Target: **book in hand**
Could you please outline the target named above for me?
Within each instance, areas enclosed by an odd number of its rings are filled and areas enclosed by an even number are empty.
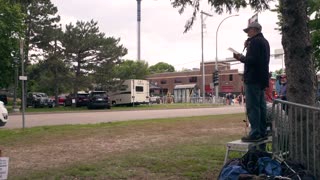
[[[238,52],[237,51],[230,47],[227,49],[232,52],[233,52],[233,58],[237,59],[238,60],[240,55],[242,54]]]
[[[231,48],[228,48],[229,51],[233,52],[233,58],[237,59],[235,60],[240,60],[240,59],[242,55],[242,54],[235,50]]]
[[[235,54],[242,54],[238,52],[237,51],[230,47],[227,49]]]

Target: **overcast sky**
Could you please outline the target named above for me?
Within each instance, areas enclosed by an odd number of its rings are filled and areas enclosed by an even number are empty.
[[[184,14],[180,15],[178,9],[174,9],[170,3],[170,0],[142,0],[141,41],[141,59],[147,61],[149,65],[153,65],[159,62],[165,62],[174,66],[176,70],[180,70],[184,68],[200,68],[201,56],[201,20],[199,15],[191,30],[187,33],[183,33],[185,23],[191,16],[192,9],[187,9]],[[111,36],[121,39],[120,43],[129,50],[124,59],[137,60],[137,0],[51,0],[54,5],[58,7],[58,13],[61,17],[61,24],[75,23],[77,20],[88,21],[92,19],[97,21],[101,32],[105,32],[106,36]],[[218,59],[222,60],[232,56],[231,52],[226,49],[232,47],[238,51],[242,51],[244,42],[248,36],[242,31],[247,25],[248,19],[254,15],[254,11],[249,8],[232,13],[240,15],[225,20],[221,25],[218,32]],[[213,17],[207,17],[204,21],[206,25],[204,31],[204,61],[214,61],[216,54],[216,31],[220,22],[231,14],[225,14],[219,15],[212,12],[210,7],[203,3],[201,9],[208,13],[213,14]],[[269,42],[271,47],[271,55],[277,49],[282,49],[281,36],[275,28],[277,28],[276,22],[278,21],[276,13],[267,11],[259,14],[259,22],[262,26],[262,32]],[[277,70],[282,67],[282,63],[281,59],[275,60],[271,57],[270,68],[271,71]],[[232,66],[242,71],[242,65]]]

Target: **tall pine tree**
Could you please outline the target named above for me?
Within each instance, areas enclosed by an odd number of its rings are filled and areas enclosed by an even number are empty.
[[[121,62],[119,58],[123,56],[128,52],[123,46],[118,44],[120,40],[112,37],[106,38],[104,33],[100,32],[98,26],[96,22],[92,20],[88,22],[78,21],[76,25],[70,24],[66,26],[66,31],[63,39],[63,43],[65,47],[66,60],[72,67],[74,74],[73,87],[75,95],[79,89],[87,87],[92,83],[88,78],[90,73],[103,72],[101,68],[108,68],[112,69],[113,65]]]
[[[39,50],[46,46],[46,32],[47,28],[52,26],[60,21],[60,17],[57,15],[58,9],[52,4],[50,0],[11,0],[17,3],[21,4],[22,11],[25,15],[24,21],[26,26],[25,35],[25,61],[26,65],[30,64],[30,60],[36,60],[38,56],[43,56],[39,52]],[[30,50],[33,50],[33,53],[30,53]]]

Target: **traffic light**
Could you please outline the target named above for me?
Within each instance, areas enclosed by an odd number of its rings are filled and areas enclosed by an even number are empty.
[[[216,70],[213,74],[213,82],[214,86],[218,86],[219,84],[219,72],[217,71]]]

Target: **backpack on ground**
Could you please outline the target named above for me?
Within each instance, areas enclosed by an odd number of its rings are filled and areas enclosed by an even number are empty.
[[[218,177],[218,180],[237,180],[240,174],[249,174],[244,168],[240,158],[236,158],[229,160],[223,167]]]

